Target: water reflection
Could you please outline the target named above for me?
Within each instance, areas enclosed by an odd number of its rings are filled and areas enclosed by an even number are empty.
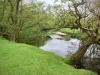
[[[45,44],[44,46],[40,46],[40,48],[46,51],[49,51],[61,56],[61,57],[65,58],[67,54],[68,56],[70,51],[72,53],[73,53],[77,52],[76,51],[79,47],[79,43],[80,41],[78,39],[72,38],[68,41],[65,40],[64,37],[61,36],[56,34],[55,36],[54,34],[49,36],[53,39],[48,40]],[[61,40],[59,39],[64,38]]]
[[[100,45],[92,44],[87,51],[83,59],[83,64],[85,68],[93,71],[97,73],[99,74],[97,75],[100,75],[100,49],[98,48]]]

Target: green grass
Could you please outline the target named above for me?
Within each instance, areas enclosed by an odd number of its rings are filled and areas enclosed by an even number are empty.
[[[90,37],[84,32],[80,32],[80,29],[74,29],[66,28],[62,28],[60,31],[64,33],[68,33],[68,36],[70,33],[72,37],[73,36],[79,39],[84,40],[88,39]]]
[[[98,75],[90,71],[81,69],[80,70],[78,69],[73,68],[73,67],[68,65],[64,63],[61,57],[54,54],[53,53],[44,51],[34,46],[24,44],[14,43],[7,40],[1,39],[1,36],[0,39],[0,75]]]
[[[73,29],[67,28],[63,28],[59,31],[66,33],[72,34],[76,34],[80,32],[80,29]]]
[[[71,65],[71,62],[70,57],[66,57],[68,58],[64,58],[63,61],[67,64]]]

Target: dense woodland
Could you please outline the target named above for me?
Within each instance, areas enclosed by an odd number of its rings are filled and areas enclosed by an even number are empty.
[[[32,38],[33,37],[40,37],[40,38],[47,35],[49,33],[47,32],[58,31],[63,28],[80,29],[80,31],[81,32],[77,33],[81,35],[84,34],[88,37],[87,38],[85,37],[83,41],[82,39],[82,44],[75,54],[72,55],[70,59],[71,59],[72,64],[74,65],[80,62],[81,58],[83,57],[87,50],[91,45],[96,44],[93,46],[97,47],[100,43],[100,0],[61,0],[59,4],[58,2],[57,4],[58,0],[55,0],[53,5],[47,4],[44,2],[40,2],[35,0],[31,0],[31,3],[27,4],[26,2],[25,4],[23,0],[0,0],[0,35],[11,41],[15,42],[19,42],[28,40]]]

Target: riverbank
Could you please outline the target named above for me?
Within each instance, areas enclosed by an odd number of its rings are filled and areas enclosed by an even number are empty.
[[[27,44],[15,43],[9,41],[2,38],[0,38],[0,75],[98,75],[90,71],[81,69],[76,69],[73,67],[68,65],[63,62],[61,57],[54,54],[53,53],[44,51],[34,46],[28,45]]]
[[[73,29],[67,28],[63,28],[59,30],[64,33],[74,34],[78,34],[80,31],[80,29]]]
[[[88,37],[88,35],[87,34],[83,32],[82,31],[82,34],[80,29],[74,29],[66,28],[62,28],[61,30],[60,28],[60,32],[67,34],[68,34],[68,36],[77,38],[82,40],[86,40]]]

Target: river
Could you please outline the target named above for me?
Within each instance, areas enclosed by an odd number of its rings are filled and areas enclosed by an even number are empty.
[[[68,39],[64,38],[64,36],[61,36],[57,34],[54,34],[50,35],[51,39],[50,39],[45,42],[45,45],[39,47],[42,49],[46,51],[49,51],[61,56],[61,57],[65,58],[67,56],[72,55],[73,52],[74,54],[79,47],[80,40],[79,40],[75,38],[71,38],[67,40]]]

